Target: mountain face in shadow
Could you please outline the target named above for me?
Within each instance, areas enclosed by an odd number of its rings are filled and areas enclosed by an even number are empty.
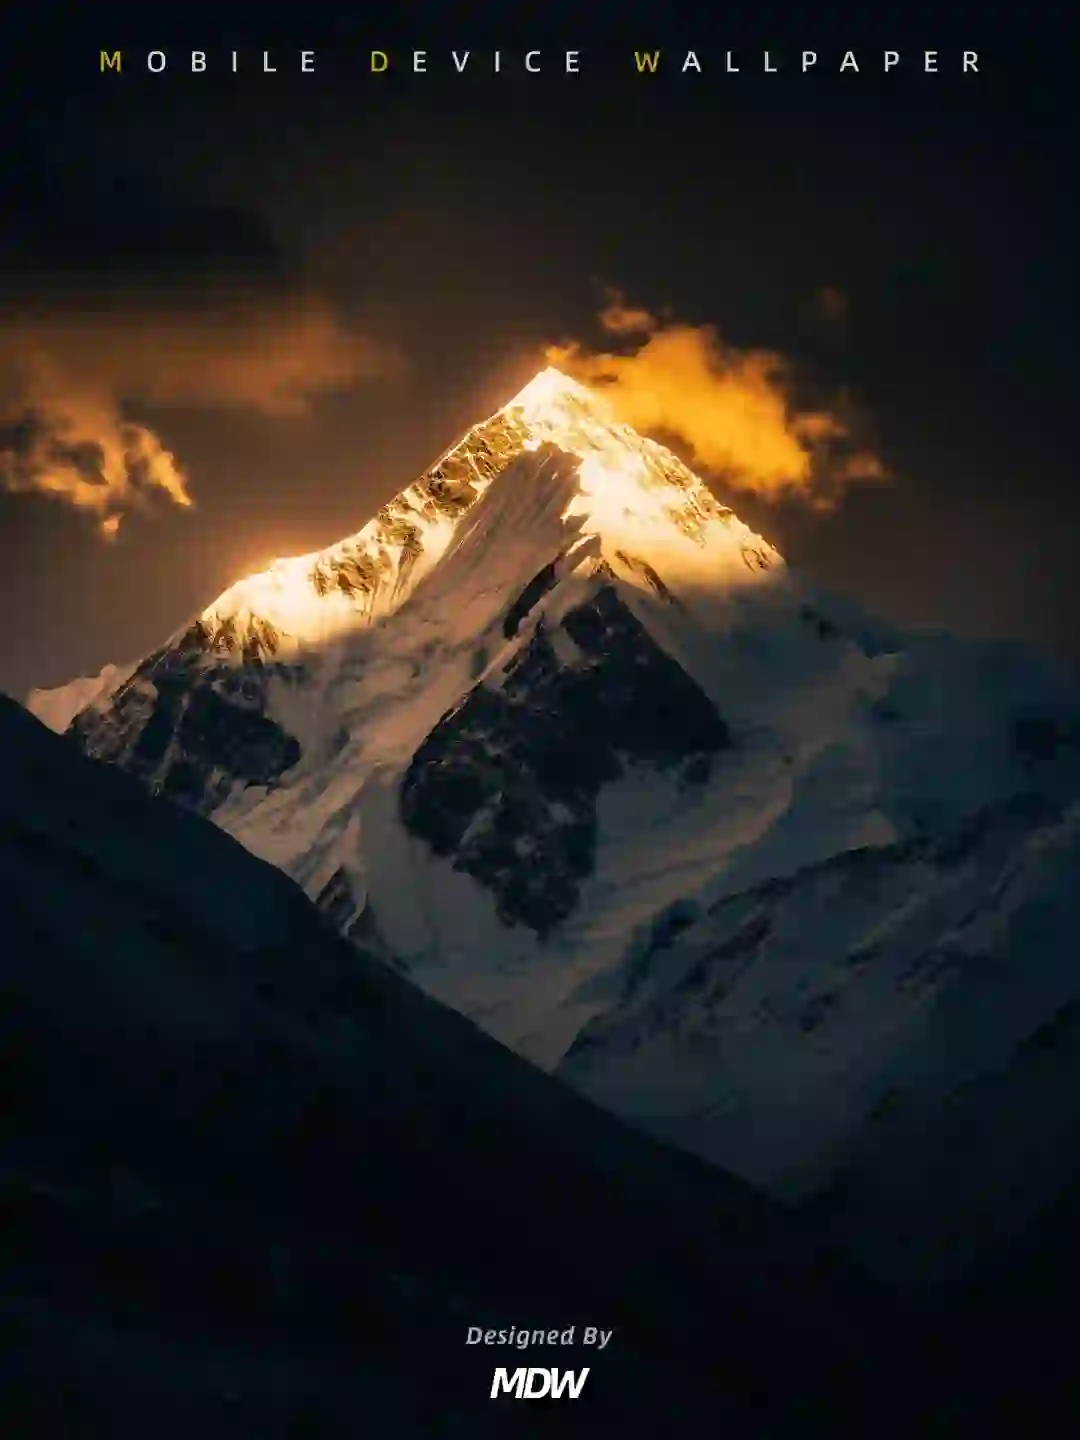
[[[8,700],[0,702],[0,884],[5,936],[0,971],[0,1037],[5,1135],[0,1203],[0,1389],[18,1435],[205,1437],[604,1435],[813,1435],[868,1415],[882,1384],[902,1400],[894,1375],[900,1334],[919,1329],[821,1251],[805,1226],[743,1184],[623,1126],[343,940],[290,880],[203,819],[146,793],[134,777],[90,760]],[[495,1367],[590,1368],[580,1400],[489,1399]],[[469,1328],[576,1331],[574,1345],[500,1348],[465,1344]],[[615,1332],[603,1351],[579,1343],[588,1325]]]

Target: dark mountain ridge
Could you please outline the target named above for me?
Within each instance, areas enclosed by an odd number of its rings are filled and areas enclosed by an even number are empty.
[[[144,792],[134,777],[88,760],[10,701],[0,703],[0,884],[7,932],[0,1013],[5,1108],[14,1121],[4,1148],[2,1249],[4,1345],[0,1371],[21,1434],[282,1436],[507,1434],[555,1423],[563,1434],[692,1435],[699,1414],[728,1434],[804,1434],[859,1408],[876,1362],[859,1326],[887,1311],[872,1289],[824,1255],[801,1224],[745,1186],[631,1131],[514,1055],[337,936],[292,883],[207,822]],[[511,1407],[487,1399],[495,1365],[591,1366],[583,1401],[548,1423],[549,1405]],[[561,1328],[574,1323],[616,1330],[608,1350],[498,1350],[464,1345],[468,1325]]]

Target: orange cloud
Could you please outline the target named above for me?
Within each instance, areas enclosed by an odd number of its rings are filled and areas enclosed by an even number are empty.
[[[795,496],[818,508],[829,508],[848,485],[885,479],[883,463],[854,441],[849,421],[831,409],[801,409],[792,398],[789,368],[780,356],[767,351],[739,351],[725,344],[712,327],[662,322],[647,311],[628,306],[615,291],[600,316],[602,328],[625,343],[633,335],[633,348],[621,353],[593,351],[577,343],[549,347],[547,361],[606,395],[622,420],[637,429],[676,437],[692,449],[699,465],[731,488],[751,491],[772,501]]]
[[[247,409],[282,417],[304,415],[315,396],[397,368],[398,358],[346,328],[330,308],[311,297],[284,298],[212,296],[186,309],[162,302],[101,307],[71,306],[62,313],[23,311],[0,330],[0,488],[45,494],[100,517],[100,532],[115,539],[123,514],[155,497],[185,508],[193,503],[187,478],[179,462],[151,429],[127,419],[126,407],[133,402],[162,407],[181,405]]]
[[[638,308],[628,307],[619,293],[612,291],[608,293],[608,304],[600,315],[601,326],[610,334],[624,334],[647,333],[657,328],[658,322],[648,311]]]

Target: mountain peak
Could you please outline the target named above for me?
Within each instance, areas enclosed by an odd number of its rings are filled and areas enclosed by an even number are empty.
[[[287,642],[319,643],[396,610],[450,546],[459,521],[503,472],[532,453],[553,448],[575,461],[577,477],[572,497],[562,486],[545,497],[575,532],[601,537],[608,562],[632,555],[629,570],[655,572],[658,562],[690,580],[714,584],[736,573],[744,578],[783,563],[778,553],[714,497],[705,484],[671,451],[620,422],[607,398],[552,367],[545,367],[497,412],[472,428],[413,483],[385,505],[360,532],[319,551],[280,560],[230,586],[198,618],[199,642],[220,653],[273,654]],[[541,455],[529,471],[539,481],[546,469]],[[520,464],[512,475],[515,487],[524,480]],[[521,523],[519,507],[511,506],[514,524]]]
[[[557,405],[561,402],[570,401],[596,408],[605,408],[606,404],[598,394],[554,367],[548,366],[540,370],[503,408],[505,412],[517,408],[528,410]]]
[[[527,434],[523,449],[536,450],[547,443],[579,460],[579,493],[568,513],[584,516],[583,532],[601,534],[613,553],[647,554],[649,561],[666,560],[677,573],[689,579],[703,570],[706,583],[718,581],[726,567],[723,559],[736,554],[739,570],[764,571],[783,563],[778,551],[740,521],[670,449],[623,424],[603,393],[585,386],[551,366],[539,372],[500,413],[519,418]]]

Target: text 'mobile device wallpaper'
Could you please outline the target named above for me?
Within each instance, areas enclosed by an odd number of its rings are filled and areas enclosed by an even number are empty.
[[[1054,1435],[1070,1413],[1080,1125],[1080,692],[1072,383],[1075,304],[1068,55],[1049,35],[977,16],[668,11],[283,9],[29,10],[6,21],[0,190],[0,690],[3,1085],[13,1123],[3,1159],[3,1404],[27,1436],[683,1436],[952,1435],[998,1422]]]

